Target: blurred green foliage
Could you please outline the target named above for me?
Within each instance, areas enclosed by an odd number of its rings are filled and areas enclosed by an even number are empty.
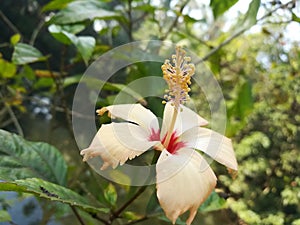
[[[235,3],[243,5],[244,0],[211,0],[209,5],[198,1],[186,1],[164,0],[160,1],[136,0],[121,1],[113,0],[25,0],[21,1],[2,1],[0,8],[0,25],[1,29],[0,44],[0,128],[13,132],[30,139],[29,134],[23,132],[24,119],[33,114],[43,115],[43,128],[48,120],[59,120],[61,126],[71,128],[71,115],[86,119],[84,115],[71,111],[72,97],[77,84],[88,65],[104,53],[118,46],[132,41],[153,39],[181,44],[191,50],[207,64],[220,84],[226,101],[227,113],[226,135],[232,138],[239,165],[239,173],[230,177],[222,167],[214,165],[219,175],[218,192],[214,192],[200,208],[195,223],[204,223],[210,212],[217,210],[225,211],[226,216],[221,218],[222,224],[277,225],[300,225],[300,73],[300,55],[299,40],[287,33],[288,26],[299,26],[299,12],[296,8],[296,1],[269,1],[251,0],[246,11],[235,16],[230,12]],[[0,184],[0,190],[12,190],[29,193],[51,201],[52,205],[44,206],[46,222],[54,213],[57,217],[63,216],[50,207],[59,208],[65,213],[72,212],[56,204],[60,202],[70,205],[77,218],[83,218],[87,224],[118,219],[123,224],[169,224],[157,201],[153,187],[149,187],[150,192],[143,192],[147,196],[117,215],[113,214],[139,191],[134,187],[127,187],[109,183],[97,175],[82,163],[77,150],[75,156],[68,153],[60,154],[56,148],[45,143],[28,142],[18,136],[0,131],[1,179],[7,181]],[[162,111],[161,100],[153,98],[142,99],[142,94],[126,85],[141,77],[161,75],[160,66],[156,63],[138,63],[121,70],[105,84],[99,97],[90,91],[91,100],[96,98],[98,107],[110,104],[121,89],[138,101],[147,101],[150,108],[159,115]],[[191,98],[200,109],[199,113],[204,117],[210,118],[210,108],[203,104],[205,97],[201,91],[192,88]],[[104,83],[100,80],[84,79],[85,84],[94,88]],[[0,222],[12,220],[11,216],[4,210],[0,210]],[[47,166],[38,156],[40,151],[47,156],[43,157],[52,164]],[[1,199],[1,209],[6,209],[10,204]],[[52,172],[48,171],[44,177],[39,173],[50,168]],[[37,160],[39,169],[31,166]],[[210,224],[221,224],[215,219]],[[180,218],[176,224],[184,224]],[[74,207],[81,209],[79,214]]]

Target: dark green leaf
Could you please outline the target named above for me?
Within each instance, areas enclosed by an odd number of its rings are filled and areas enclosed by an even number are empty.
[[[17,180],[9,182],[0,182],[0,191],[12,191],[30,193],[40,197],[48,199],[48,200],[60,202],[81,208],[83,210],[94,213],[99,212],[104,212],[108,210],[104,208],[98,208],[98,206],[94,206],[89,203],[86,199],[75,192],[69,189],[47,181],[41,179],[35,178],[30,178],[26,179]]]
[[[146,210],[147,215],[155,214],[157,213],[161,213],[163,212],[161,207],[160,206],[160,205],[157,198],[156,191],[154,191],[150,197],[150,198],[147,205]]]
[[[239,116],[242,120],[252,111],[253,107],[252,87],[251,83],[248,81],[247,81],[243,83],[243,84],[240,88],[239,93],[238,91],[237,106],[237,112]]]
[[[36,142],[30,142],[25,140],[21,137],[3,130],[0,130],[0,180],[11,181],[19,179],[23,179],[32,177],[36,177],[44,179],[57,184],[65,185],[66,181],[67,166],[62,156],[58,150],[54,147],[46,143]]]
[[[202,205],[200,206],[199,211],[204,212],[209,212],[218,210],[222,209],[226,207],[226,200],[218,195],[215,191],[210,194],[210,195]]]
[[[243,27],[250,27],[256,24],[257,20],[257,15],[260,5],[261,0],[252,0],[252,1],[249,6],[248,10],[243,21]]]
[[[223,14],[225,12],[239,0],[211,0],[210,3],[210,7],[212,8],[213,12],[214,18],[216,18]]]
[[[31,63],[39,61],[43,61],[46,60],[47,57],[43,56],[39,50],[30,45],[22,43],[19,43],[15,45],[15,46],[12,58],[13,63],[20,65],[25,64]]]
[[[65,24],[76,23],[87,20],[92,20],[97,18],[100,19],[110,19],[118,16],[118,14],[114,12],[103,9],[103,5],[100,1],[92,0],[78,0],[80,1],[75,1],[68,4],[66,8],[63,9],[53,17],[50,21],[50,23],[59,24]]]
[[[170,220],[164,215],[160,216],[157,217],[157,218],[163,221],[170,223]],[[177,219],[175,224],[178,225],[186,225],[186,223],[179,218]]]
[[[104,196],[106,200],[111,206],[115,206],[117,201],[117,192],[113,184],[109,183],[109,184],[104,191]]]
[[[43,78],[39,78],[37,82],[34,83],[34,87],[35,89],[48,88],[52,87],[54,84],[54,80],[51,78],[45,77],[41,77]]]

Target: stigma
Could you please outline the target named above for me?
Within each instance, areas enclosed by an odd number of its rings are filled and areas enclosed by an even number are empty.
[[[176,49],[176,54],[172,55],[172,64],[169,59],[164,61],[166,62],[162,65],[163,77],[166,81],[169,87],[166,91],[166,95],[164,97],[165,101],[163,103],[170,101],[174,104],[177,109],[181,103],[183,104],[190,99],[188,92],[190,92],[189,86],[191,83],[191,78],[194,74],[195,68],[194,64],[190,63],[191,58],[185,56],[186,53],[181,47],[177,46]]]

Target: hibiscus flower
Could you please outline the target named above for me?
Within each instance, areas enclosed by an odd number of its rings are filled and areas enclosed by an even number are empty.
[[[190,214],[186,222],[187,225],[191,224],[196,214],[199,207],[215,188],[217,179],[209,164],[199,152],[200,151],[209,156],[220,163],[233,170],[237,170],[237,164],[232,145],[231,140],[224,136],[212,130],[202,127],[209,123],[190,109],[183,105],[189,98],[188,94],[191,76],[194,74],[195,68],[193,64],[189,63],[190,58],[185,56],[185,51],[178,47],[176,50],[176,55],[172,56],[174,66],[167,59],[162,67],[164,78],[167,81],[169,88],[164,102],[165,106],[161,128],[159,126],[159,122],[156,116],[148,109],[139,104],[125,104],[113,105],[97,110],[98,114],[102,115],[106,112],[113,118],[120,118],[125,122],[114,122],[102,125],[88,148],[81,151],[84,161],[97,156],[101,157],[103,161],[102,170],[110,167],[115,168],[151,149],[162,151],[156,164],[156,180],[157,196],[160,204],[166,215],[174,224],[179,216],[189,210]]]

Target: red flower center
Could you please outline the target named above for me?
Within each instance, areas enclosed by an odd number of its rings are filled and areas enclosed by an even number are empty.
[[[160,130],[157,130],[157,131],[152,128],[151,130],[151,134],[148,139],[150,141],[161,141],[162,143],[169,153],[174,154],[176,153],[176,151],[185,146],[187,145],[183,142],[178,140],[179,138],[179,137],[176,133],[176,131],[172,132],[170,140],[167,147],[166,145],[165,147],[165,143],[167,135],[167,134],[164,136],[162,140],[160,140]]]

